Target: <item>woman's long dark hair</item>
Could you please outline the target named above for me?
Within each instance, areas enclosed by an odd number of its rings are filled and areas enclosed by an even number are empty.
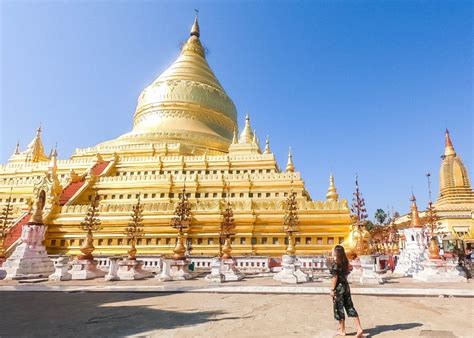
[[[337,267],[343,271],[343,272],[348,273],[349,271],[349,262],[345,252],[344,247],[340,245],[336,245],[334,249],[336,260]]]

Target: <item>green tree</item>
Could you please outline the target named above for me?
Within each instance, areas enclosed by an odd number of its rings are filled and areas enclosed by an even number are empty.
[[[384,224],[384,223],[387,218],[387,213],[382,209],[377,209],[375,213],[374,217],[377,223],[381,225]]]
[[[365,227],[368,232],[372,232],[373,228],[374,229],[375,226],[370,220],[365,223]]]

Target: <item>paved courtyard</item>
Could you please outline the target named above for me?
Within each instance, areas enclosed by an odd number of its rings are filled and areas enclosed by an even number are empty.
[[[332,303],[327,295],[252,294],[178,293],[124,293],[0,292],[2,311],[0,318],[0,336],[128,336],[187,337],[332,337],[337,326],[332,317]],[[380,297],[355,295],[354,301],[369,336],[382,337],[472,337],[474,330],[474,298],[430,297]],[[354,336],[355,331],[352,320],[348,320],[348,332]]]

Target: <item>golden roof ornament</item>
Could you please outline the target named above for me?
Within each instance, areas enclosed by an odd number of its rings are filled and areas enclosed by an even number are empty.
[[[266,140],[265,149],[264,153],[266,154],[270,154],[271,153],[270,148],[269,141],[269,137],[267,134]]]
[[[286,172],[294,172],[295,168],[293,162],[291,150],[291,146],[289,149],[288,156],[288,161],[286,167]]]
[[[252,141],[253,137],[251,128],[250,123],[250,118],[248,113],[246,114],[245,125],[240,135],[239,139],[239,143],[242,144],[250,144]]]
[[[20,154],[20,147],[19,140],[18,140],[15,148],[14,155],[16,155]]]
[[[455,156],[456,154],[450,136],[449,131],[450,130],[446,129],[445,134],[445,147],[444,156]]]
[[[233,137],[232,144],[237,144],[238,142],[237,129],[234,127]]]
[[[329,187],[328,192],[326,195],[327,200],[332,201],[338,201],[338,198],[339,196],[336,189],[334,182],[334,178],[332,174],[330,174],[330,178],[329,179],[330,183]]]
[[[191,36],[195,36],[199,38],[200,36],[200,32],[198,20],[198,12],[196,9],[196,14],[191,30],[190,34]]]
[[[410,200],[412,202],[411,207],[411,221],[410,226],[413,227],[418,228],[422,227],[416,202],[416,199],[413,193],[412,192],[412,196]]]
[[[28,144],[24,152],[19,152],[19,146],[18,149],[18,153],[14,152],[16,153],[11,157],[15,157],[16,154],[23,160],[29,162],[37,162],[48,161],[49,157],[45,154],[44,149],[41,138],[41,134],[42,130],[40,125],[37,130],[36,134],[32,141]]]

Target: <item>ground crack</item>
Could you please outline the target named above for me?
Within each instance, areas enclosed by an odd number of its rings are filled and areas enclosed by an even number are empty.
[[[139,313],[133,313],[131,314],[113,314],[106,316],[95,317],[91,318],[84,323],[88,324],[92,324],[109,320],[113,320],[127,318],[137,315]]]

